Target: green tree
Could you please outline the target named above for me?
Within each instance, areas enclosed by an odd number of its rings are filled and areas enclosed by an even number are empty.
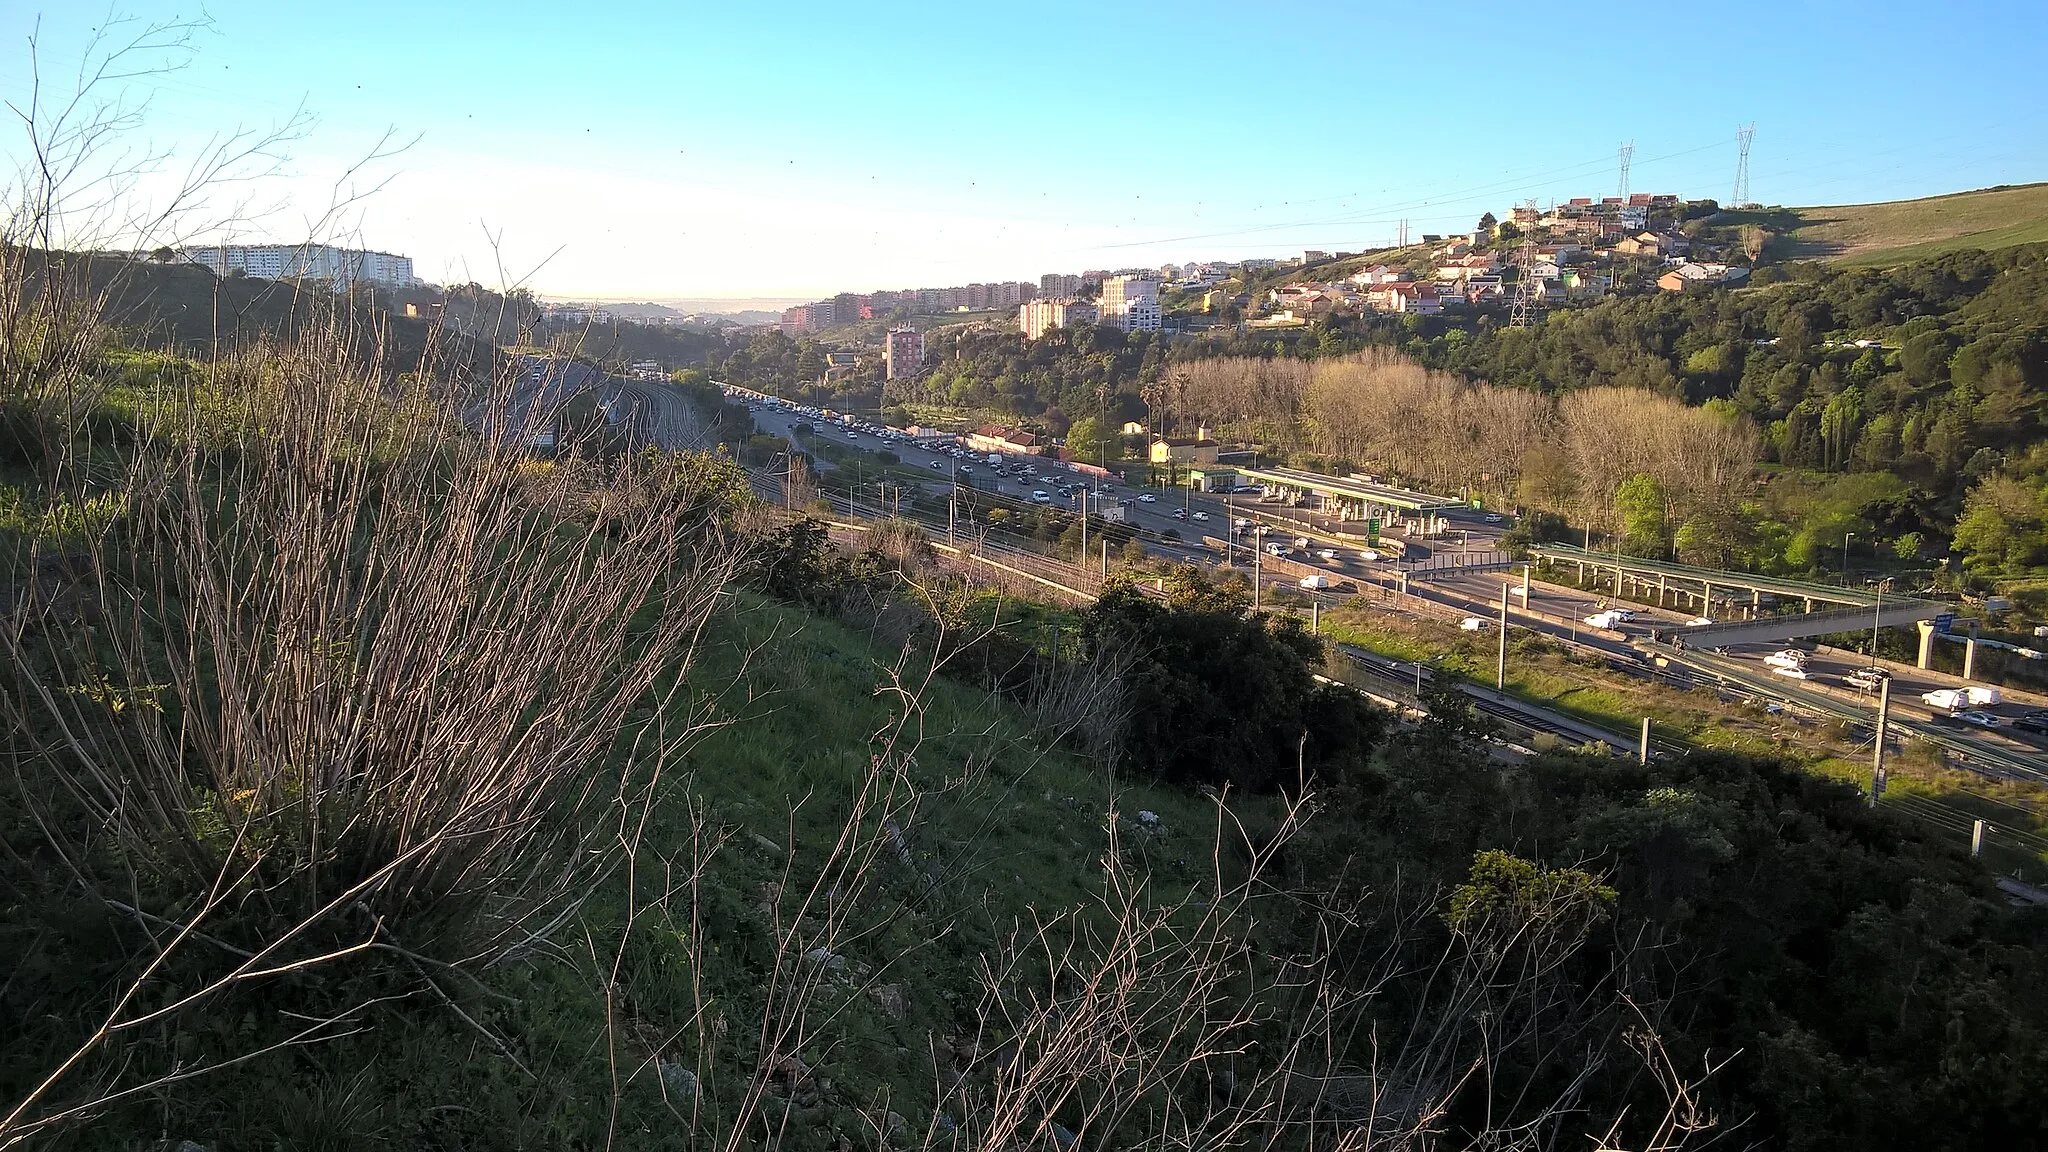
[[[1646,474],[1637,474],[1621,484],[1617,490],[1615,504],[1621,518],[1625,549],[1631,554],[1645,557],[1662,555],[1666,550],[1667,524],[1669,501],[1664,485],[1656,477]]]
[[[2044,509],[2040,493],[2016,478],[1996,474],[1986,479],[1969,492],[1955,530],[1953,550],[1962,555],[1965,568],[1990,572],[2020,568],[2039,561],[2043,550]]]
[[[1067,447],[1075,454],[1076,458],[1089,463],[1095,463],[1106,456],[1115,437],[1115,433],[1102,418],[1089,414],[1073,421],[1066,431]]]

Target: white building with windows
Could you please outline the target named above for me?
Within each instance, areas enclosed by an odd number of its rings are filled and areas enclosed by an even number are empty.
[[[1161,319],[1157,280],[1133,275],[1118,275],[1103,280],[1097,303],[1100,315],[1100,323],[1130,332],[1155,332],[1160,329]]]
[[[231,245],[192,247],[180,250],[181,259],[206,267],[222,278],[237,274],[266,279],[305,279],[329,281],[341,287],[360,281],[392,287],[408,287],[418,283],[410,257],[382,252],[346,249],[311,243],[299,245]]]

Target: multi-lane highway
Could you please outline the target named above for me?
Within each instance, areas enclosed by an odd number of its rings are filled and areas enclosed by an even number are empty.
[[[1185,557],[1197,552],[1202,537],[1237,540],[1230,559],[1240,571],[1248,571],[1260,542],[1281,541],[1291,550],[1290,561],[1329,574],[1333,582],[1392,586],[1408,572],[1407,592],[1451,612],[1494,617],[1504,584],[1510,586],[1509,613],[1512,624],[1598,651],[1619,662],[1654,669],[1644,649],[1653,634],[1684,637],[1691,612],[1658,608],[1535,580],[1523,602],[1520,571],[1495,567],[1472,572],[1439,571],[1422,580],[1416,569],[1435,563],[1494,560],[1503,523],[1487,523],[1481,514],[1452,515],[1453,532],[1444,540],[1410,542],[1406,564],[1392,562],[1398,543],[1379,549],[1382,560],[1366,560],[1362,541],[1303,509],[1263,502],[1254,495],[1220,495],[1177,489],[1148,491],[1117,481],[1100,481],[1050,459],[1017,455],[990,464],[986,455],[957,458],[901,438],[887,438],[792,408],[762,405],[753,414],[759,430],[794,441],[795,426],[808,423],[817,435],[841,438],[848,447],[889,451],[910,467],[931,472],[925,490],[940,495],[950,488],[956,467],[972,467],[976,485],[1027,501],[1040,491],[1068,510],[1079,511],[1080,497],[1059,498],[1060,486],[1086,485],[1091,512],[1098,501],[1122,503],[1126,520],[1151,534],[1147,545],[1163,554]],[[1810,654],[1803,682],[1777,676],[1761,659],[1783,644],[1747,644],[1720,651],[1711,679],[1738,678],[1738,689],[1813,711],[1823,701],[1832,715],[1874,720],[1874,697],[1846,687],[1842,679],[1867,661],[1828,649]],[[2003,766],[2048,775],[2033,739],[2006,726],[1996,731],[1965,728],[1918,699],[1923,692],[1957,686],[1945,676],[1894,669],[1893,715],[1923,730],[1954,735],[1943,742],[1960,752],[1972,749]],[[1584,618],[1611,607],[1627,607],[1635,619],[1601,629]],[[1296,584],[1303,569],[1267,567],[1264,584]],[[1993,709],[2009,719],[2048,700],[2015,700]],[[1157,540],[1171,531],[1185,543],[1178,546]],[[1232,533],[1232,524],[1253,523],[1254,531]],[[1211,550],[1206,559],[1223,562],[1224,556]]]

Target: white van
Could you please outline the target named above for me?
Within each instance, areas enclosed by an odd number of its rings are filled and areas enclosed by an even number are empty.
[[[1331,582],[1328,576],[1317,574],[1302,576],[1298,582],[1300,587],[1306,590],[1325,590],[1331,587]]]

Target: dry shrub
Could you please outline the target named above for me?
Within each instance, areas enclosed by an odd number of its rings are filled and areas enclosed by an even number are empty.
[[[37,777],[60,784],[87,830],[77,833],[52,804],[37,807],[49,839],[93,892],[126,891],[111,860],[165,885],[188,908],[211,892],[239,891],[283,925],[356,912],[415,941],[447,935],[481,949],[514,941],[520,927],[576,898],[608,864],[606,819],[640,762],[667,750],[688,730],[627,723],[658,713],[678,684],[735,558],[719,514],[715,475],[680,457],[646,457],[604,473],[586,464],[534,469],[512,433],[471,434],[451,398],[388,380],[332,330],[252,351],[217,366],[207,385],[231,405],[177,399],[151,420],[123,485],[126,520],[91,544],[95,610],[6,635],[18,689],[6,695],[10,718],[29,738]]]

